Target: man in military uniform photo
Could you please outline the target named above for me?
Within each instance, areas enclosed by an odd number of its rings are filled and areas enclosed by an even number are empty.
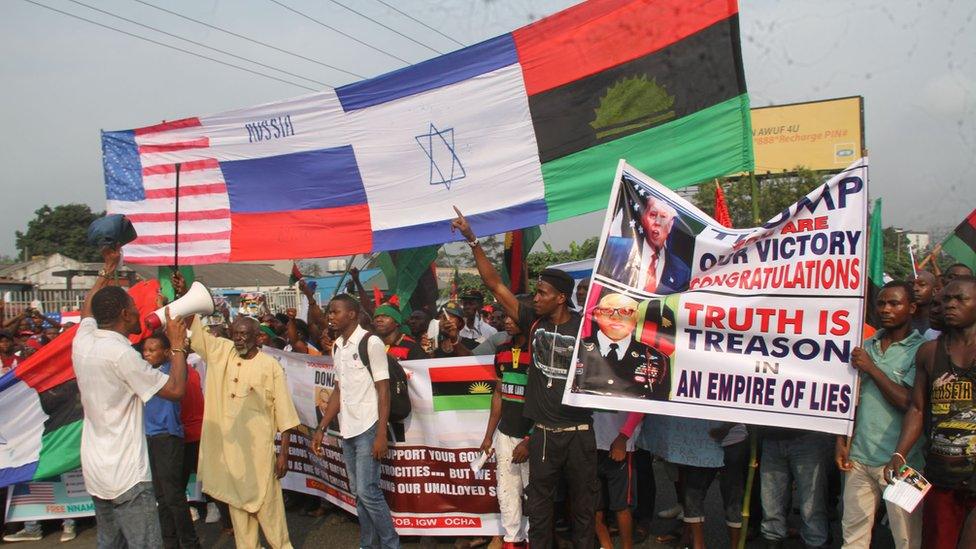
[[[609,396],[618,396],[656,400],[667,400],[669,392],[667,380],[669,368],[669,358],[661,352],[636,340],[634,334],[638,321],[638,301],[620,293],[609,293],[602,297],[596,307],[592,308],[592,315],[598,330],[581,340],[578,361],[579,365],[573,391]]]

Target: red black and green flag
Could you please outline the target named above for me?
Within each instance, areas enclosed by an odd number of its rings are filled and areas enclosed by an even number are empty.
[[[527,292],[528,288],[527,280],[528,274],[526,260],[532,247],[542,234],[539,225],[527,228],[505,233],[504,249],[504,264],[503,279],[515,295]]]
[[[289,278],[289,284],[294,285],[303,278],[303,274],[301,272],[297,262],[293,262],[293,263]]]
[[[79,467],[83,411],[72,361],[72,344],[78,325],[67,330],[0,378],[0,448],[0,487],[48,478]],[[156,308],[155,298],[160,290],[156,280],[142,281],[128,290],[139,308],[141,318]],[[142,340],[134,335],[129,338],[134,343]]]
[[[955,229],[942,243],[941,249],[953,257],[959,262],[969,266],[971,269],[976,270],[976,209],[974,209]]]
[[[429,369],[433,399],[433,408],[435,412],[458,410],[488,410],[491,406],[491,401],[496,381],[496,374],[493,364],[482,365],[439,367]]]
[[[583,3],[514,32],[545,182],[549,222],[606,208],[611,182],[619,158],[674,189],[726,174],[751,170],[754,164],[749,104],[740,48],[738,8],[736,0],[646,0],[642,1],[600,0]]]

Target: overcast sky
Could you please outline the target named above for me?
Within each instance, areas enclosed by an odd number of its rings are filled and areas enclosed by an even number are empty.
[[[938,0],[861,2],[744,0],[740,4],[744,65],[753,107],[852,95],[865,97],[866,142],[871,156],[871,193],[884,198],[884,224],[914,229],[955,226],[976,204],[976,28],[976,2]],[[0,2],[0,125],[0,161],[3,198],[0,202],[0,254],[15,254],[14,231],[25,228],[37,207],[83,201],[100,211],[105,204],[99,129],[127,129],[165,120],[212,113],[302,95],[309,90],[150,43],[18,0]],[[284,0],[280,2],[320,21],[316,23],[269,0],[145,0],[150,3],[318,61],[307,61],[237,38],[130,0],[35,0],[39,3],[135,34],[316,89],[359,79],[324,66],[329,64],[367,77],[383,73],[413,63],[459,48],[458,44],[394,11],[378,0],[339,0],[377,22],[361,17],[330,1]],[[576,3],[553,0],[448,0],[434,1],[384,0],[460,43],[469,44],[493,37]],[[545,227],[544,238],[558,247],[596,235],[602,212]],[[294,74],[286,74],[196,46],[87,8],[82,3]],[[327,24],[369,45],[361,44],[320,24]],[[379,25],[391,27],[411,40]]]

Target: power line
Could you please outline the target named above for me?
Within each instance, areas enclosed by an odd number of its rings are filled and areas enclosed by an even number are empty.
[[[155,5],[144,0],[133,0],[133,1],[198,24],[265,47],[290,55],[358,78],[367,78],[364,76],[338,67],[291,51],[280,48],[275,46],[208,23],[193,18],[167,9],[163,7]]]
[[[430,30],[464,48],[465,44],[442,32],[428,25],[422,21],[416,18],[388,3],[383,0],[375,0],[385,6]]]
[[[73,3],[90,9],[95,11],[130,23],[195,45],[204,48],[244,61],[294,77],[328,87],[332,87],[325,83],[306,77],[269,65],[213,47],[139,22],[98,8],[77,0],[68,0]]]
[[[330,0],[335,4],[339,5],[347,10],[367,19],[380,26],[427,49],[439,54],[444,53],[414,39],[411,37],[389,26],[342,3],[336,0]]]
[[[271,79],[305,89],[311,91],[320,91],[320,90],[250,69],[243,67],[175,46],[161,42],[101,23],[49,6],[40,3],[33,0],[23,0],[26,2],[79,20],[135,38],[211,61],[256,75]]]
[[[319,25],[338,33],[362,45],[409,65],[411,63],[407,60],[365,42],[351,35],[320,21],[277,0],[269,0],[276,4]]]

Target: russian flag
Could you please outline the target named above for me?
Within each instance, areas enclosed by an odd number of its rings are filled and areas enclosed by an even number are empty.
[[[516,31],[376,78],[289,100],[209,116],[188,118],[132,130],[102,133],[108,212],[128,214],[140,237],[125,248],[128,261],[171,265],[175,254],[176,166],[180,165],[179,252],[183,264],[304,257],[322,257],[417,247],[459,239],[449,230],[454,205],[466,214],[477,234],[493,234],[554,221],[605,208],[619,157],[667,184],[677,187],[752,167],[748,104],[738,44],[737,5],[729,0],[594,0],[576,6]]]

